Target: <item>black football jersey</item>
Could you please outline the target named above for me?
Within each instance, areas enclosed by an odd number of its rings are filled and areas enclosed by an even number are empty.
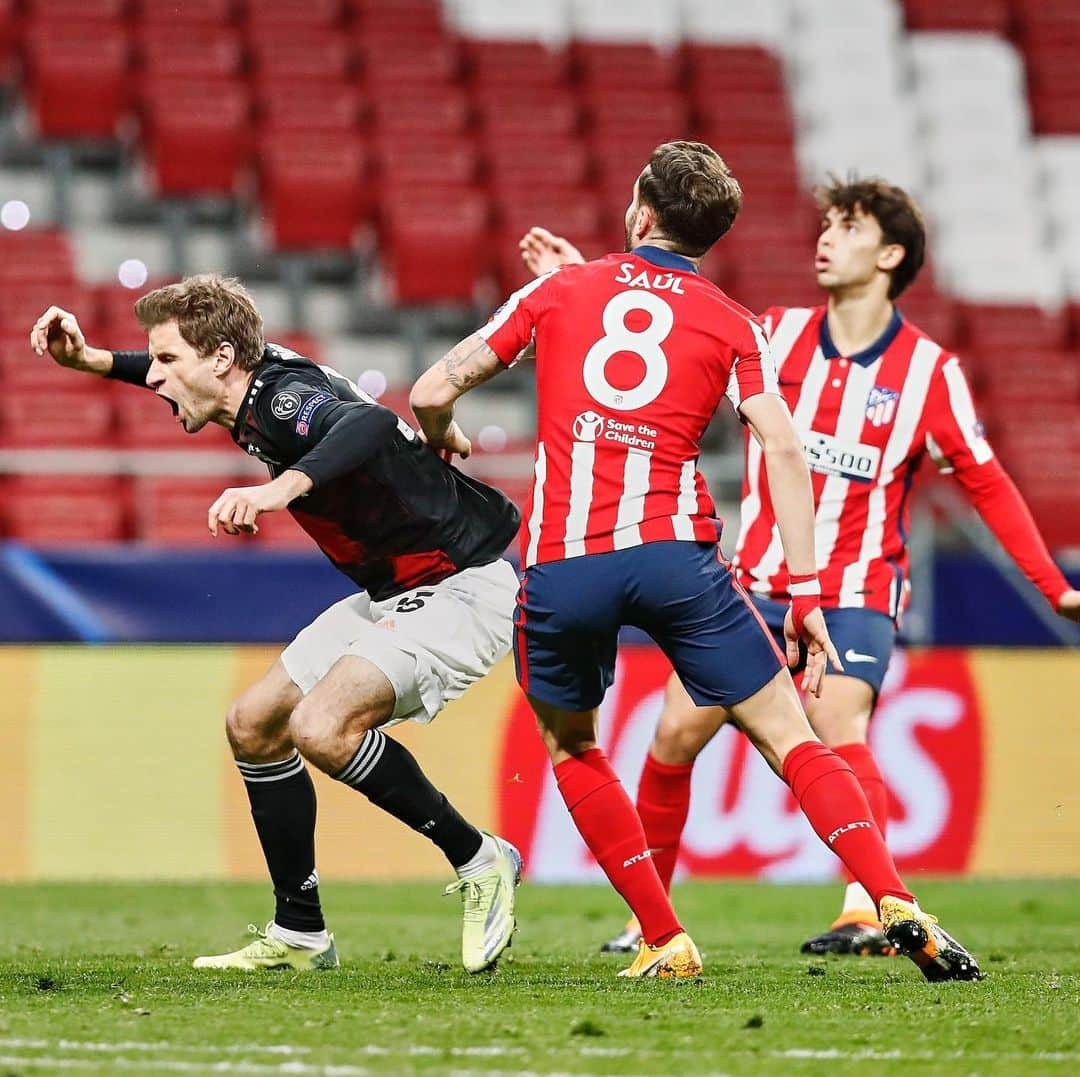
[[[499,491],[458,471],[425,445],[412,427],[341,375],[280,346],[268,344],[231,431],[236,444],[265,463],[274,477],[291,468],[308,474],[316,485],[306,496],[296,499],[287,509],[338,569],[377,600],[448,577],[466,568],[487,564],[501,556],[519,530],[520,514],[511,501]],[[113,378],[145,385],[149,353],[119,352],[114,355]]]

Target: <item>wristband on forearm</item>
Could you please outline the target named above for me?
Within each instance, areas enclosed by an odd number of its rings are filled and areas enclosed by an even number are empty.
[[[803,575],[790,575],[789,579],[788,592],[791,598],[791,606],[793,626],[797,635],[802,635],[804,621],[812,610],[820,606],[821,589],[818,577],[816,573]]]

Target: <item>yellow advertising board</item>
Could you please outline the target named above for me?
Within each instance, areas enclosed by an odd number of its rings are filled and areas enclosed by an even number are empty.
[[[224,744],[223,719],[229,702],[276,659],[274,648],[189,646],[0,648],[0,754],[6,773],[0,784],[0,880],[102,878],[121,879],[262,878],[266,874],[250,820],[245,791]],[[889,840],[902,869],[1012,876],[1080,876],[1080,658],[1075,651],[927,650],[897,654],[871,732],[892,798]],[[508,660],[428,726],[403,725],[393,731],[415,754],[430,777],[471,821],[506,834],[522,848],[533,880],[599,878],[561,804]],[[683,875],[756,874],[770,878],[830,878],[838,864],[806,827],[789,795],[734,731],[724,730],[699,759],[680,866]],[[323,879],[438,878],[448,871],[436,849],[346,787],[315,772],[319,800],[318,865]],[[659,708],[667,664],[652,648],[627,648],[603,709],[601,739],[632,793]]]

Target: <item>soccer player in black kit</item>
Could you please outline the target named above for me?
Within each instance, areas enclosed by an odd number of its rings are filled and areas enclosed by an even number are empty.
[[[264,932],[236,952],[196,959],[195,968],[332,968],[338,965],[336,947],[322,917],[314,850],[316,797],[305,759],[437,844],[459,876],[446,892],[461,891],[464,907],[462,962],[470,973],[492,966],[511,940],[521,860],[514,846],[469,824],[423,774],[412,755],[380,727],[406,719],[426,723],[508,653],[518,577],[501,555],[516,534],[520,514],[503,494],[460,473],[427,447],[411,427],[338,374],[264,340],[262,318],[238,280],[202,274],[146,294],[135,305],[136,316],[149,334],[149,352],[114,352],[88,346],[74,314],[51,306],[32,327],[30,346],[64,366],[149,388],[169,403],[186,432],[195,433],[211,422],[227,427],[238,447],[268,464],[271,482],[226,490],[209,509],[208,526],[213,535],[256,531],[259,514],[287,509],[335,565],[362,589],[324,612],[287,647],[271,669],[230,707],[225,725],[274,886],[276,913]]]

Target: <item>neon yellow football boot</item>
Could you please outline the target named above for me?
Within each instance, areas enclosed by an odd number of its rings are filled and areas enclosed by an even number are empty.
[[[703,969],[701,956],[689,935],[684,932],[676,935],[666,943],[658,946],[651,946],[641,939],[637,956],[632,964],[618,973],[619,977],[634,978],[686,978],[700,975]]]
[[[520,883],[523,864],[520,853],[512,844],[495,835],[489,835],[495,842],[497,854],[494,866],[475,879],[460,879],[444,888],[444,897],[461,892],[463,904],[462,959],[464,968],[471,973],[478,973],[494,966],[500,956],[509,945],[516,927],[515,908],[515,890]]]
[[[329,945],[324,949],[319,951],[290,945],[275,937],[269,932],[273,922],[267,924],[266,930],[260,930],[254,925],[248,925],[248,931],[255,936],[249,943],[235,951],[219,955],[198,957],[192,962],[195,969],[241,970],[246,971],[287,969],[304,972],[339,968],[339,961],[333,934],[329,935]]]

